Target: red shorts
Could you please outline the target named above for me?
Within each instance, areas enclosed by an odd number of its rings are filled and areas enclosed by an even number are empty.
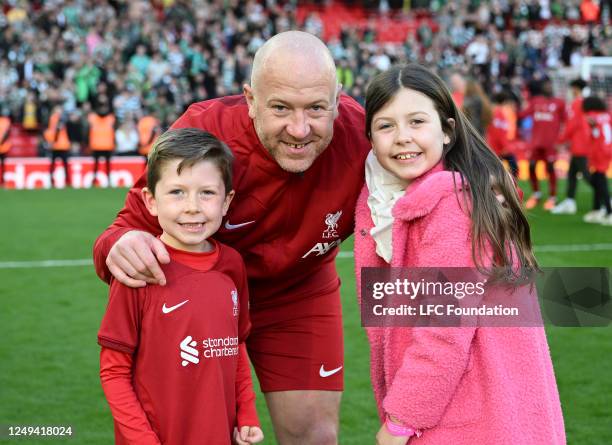
[[[538,161],[555,162],[557,158],[557,152],[555,148],[544,148],[540,147],[538,148],[534,148],[531,150],[530,161]]]
[[[339,288],[331,292],[301,299],[280,305],[251,311],[252,330],[247,340],[249,356],[254,366],[263,392],[298,390],[320,390],[343,391],[343,337],[340,292]]]

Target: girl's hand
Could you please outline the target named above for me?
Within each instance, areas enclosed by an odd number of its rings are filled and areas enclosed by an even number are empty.
[[[382,425],[378,432],[376,436],[376,445],[406,445],[411,437],[395,436],[391,435],[384,425]]]
[[[264,437],[262,430],[256,426],[242,426],[239,432],[238,428],[234,428],[234,437],[233,437],[235,445],[248,445],[257,443],[263,441]]]

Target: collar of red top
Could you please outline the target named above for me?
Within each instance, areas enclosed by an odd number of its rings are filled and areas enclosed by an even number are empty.
[[[178,249],[170,246],[165,243],[164,244],[169,253],[171,260],[200,271],[207,271],[211,269],[217,261],[219,254],[219,245],[214,239],[207,239],[212,244],[213,248],[210,252],[191,252]]]

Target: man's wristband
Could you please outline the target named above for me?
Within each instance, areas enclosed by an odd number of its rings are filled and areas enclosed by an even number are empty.
[[[401,437],[410,437],[414,436],[421,437],[421,432],[414,429],[394,422],[388,417],[385,422],[385,426],[387,430],[392,436]]]

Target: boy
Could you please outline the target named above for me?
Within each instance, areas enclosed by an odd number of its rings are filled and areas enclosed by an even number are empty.
[[[589,158],[589,163],[592,171],[590,181],[594,191],[594,200],[593,210],[584,215],[583,220],[589,223],[599,223],[603,225],[612,226],[612,209],[606,173],[612,158],[612,121],[604,100],[595,96],[584,98],[583,109],[590,140],[588,144],[592,147]]]
[[[556,214],[575,214],[577,210],[575,198],[577,186],[577,176],[580,172],[583,178],[590,183],[590,176],[587,159],[589,154],[590,143],[589,138],[589,131],[585,129],[584,121],[585,121],[582,108],[583,98],[583,91],[587,85],[584,80],[577,78],[570,83],[570,89],[573,100],[568,110],[568,120],[560,139],[561,144],[569,142],[571,157],[567,178],[567,188],[566,199],[559,203],[552,209],[551,213]]]
[[[171,262],[163,267],[167,278],[166,286],[152,285],[136,289],[126,287],[115,280],[111,282],[109,303],[97,338],[101,347],[101,382],[115,421],[115,435],[117,444],[231,444],[232,433],[236,444],[243,445],[260,442],[263,437],[256,414],[249,366],[244,342],[249,330],[247,281],[244,264],[238,252],[210,238],[218,229],[234,195],[232,188],[232,154],[225,145],[208,133],[195,129],[181,129],[167,132],[158,139],[148,159],[147,187],[142,189],[142,198],[152,218],[156,217],[163,231],[159,237],[170,253]]]

